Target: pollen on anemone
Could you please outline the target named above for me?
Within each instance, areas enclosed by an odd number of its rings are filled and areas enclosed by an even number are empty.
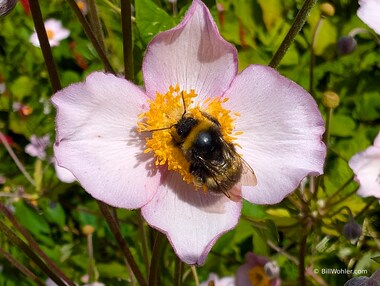
[[[97,199],[116,207],[131,209],[141,208],[142,215],[151,226],[166,234],[176,253],[186,264],[203,264],[211,248],[218,238],[237,224],[242,206],[242,198],[254,203],[267,204],[277,203],[294,190],[307,174],[322,174],[326,149],[321,139],[324,129],[324,123],[315,101],[305,90],[273,69],[265,66],[253,65],[238,74],[236,49],[222,38],[206,6],[199,0],[194,0],[182,22],[172,29],[158,34],[148,46],[143,62],[144,89],[114,75],[96,72],[88,76],[85,82],[74,84],[55,94],[52,100],[57,109],[55,156],[59,165],[69,170],[88,193]],[[220,137],[254,170],[258,185],[246,185],[244,179],[238,184],[239,200],[231,200],[225,194],[213,192],[195,186],[188,161],[173,137],[172,127],[184,116],[184,110],[193,117],[202,120],[209,115],[220,125]]]

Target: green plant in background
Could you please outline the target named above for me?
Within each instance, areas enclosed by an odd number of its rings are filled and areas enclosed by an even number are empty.
[[[86,182],[82,175],[96,165],[76,170],[87,155],[85,150],[72,157],[53,157],[54,110],[50,102],[52,94],[73,83],[83,80],[94,71],[102,70],[123,76],[138,85],[145,85],[146,92],[153,98],[165,82],[165,68],[153,70],[150,77],[157,80],[156,86],[147,85],[148,67],[141,71],[144,56],[150,58],[147,46],[154,36],[179,24],[192,3],[188,1],[168,1],[137,0],[132,4],[128,1],[53,1],[39,5],[37,0],[19,1],[11,13],[12,1],[2,1],[0,10],[10,14],[0,19],[0,154],[1,212],[3,216],[0,225],[0,285],[47,285],[53,281],[58,285],[93,284],[98,280],[106,285],[198,285],[202,281],[243,285],[275,285],[281,280],[282,285],[354,285],[353,276],[363,276],[355,281],[375,281],[379,260],[379,223],[378,145],[376,137],[379,131],[379,39],[356,15],[359,3],[342,1],[314,6],[315,1],[216,1],[205,1],[223,37],[237,48],[240,72],[252,64],[269,65],[308,90],[318,104],[325,120],[324,142],[328,148],[323,175],[306,177],[293,193],[282,199],[288,192],[281,172],[294,176],[297,171],[290,168],[277,171],[279,182],[263,193],[252,192],[252,198],[243,191],[243,197],[258,204],[260,196],[269,196],[271,205],[250,204],[243,199],[241,217],[237,226],[220,237],[212,248],[202,252],[203,266],[186,265],[197,262],[191,244],[197,236],[184,221],[183,231],[176,233],[166,231],[159,216],[149,218],[146,209],[141,212],[112,208],[88,195],[75,180],[74,174],[88,192],[111,205],[133,208],[120,192],[112,203],[106,186],[103,197],[94,191],[105,180],[99,175]],[[77,101],[93,86],[97,92],[114,100],[132,87],[108,75],[108,82],[87,80],[87,87],[79,83],[59,92]],[[284,88],[274,90],[276,101],[267,106],[270,96],[258,104],[246,100],[247,112],[265,112],[277,104],[284,107],[273,113],[285,112],[286,97]],[[379,7],[363,2],[358,14],[376,32],[378,28],[366,10],[375,11]],[[78,111],[68,113],[62,124],[72,124],[84,110],[78,102],[72,107]],[[222,107],[241,113],[235,120],[237,124],[246,117],[244,110],[232,110],[233,96]],[[241,152],[256,173],[259,189],[262,169]],[[304,151],[299,147],[293,149],[294,157],[287,160],[285,166],[291,166]],[[169,235],[175,253],[164,236],[147,225],[142,216],[152,225]],[[176,58],[174,49],[166,51],[157,60]],[[208,228],[219,231],[204,216],[201,232]],[[94,114],[89,113],[82,125],[76,125],[71,134],[80,131]],[[97,104],[89,99],[82,104],[91,104],[98,109],[112,103],[107,101]],[[41,48],[33,46],[30,39],[36,30]],[[104,119],[111,118],[123,104],[123,99],[110,112]],[[146,184],[146,178],[136,177],[129,184]],[[206,112],[225,124],[218,113],[209,108]],[[305,116],[297,121],[301,124],[314,115],[305,109]],[[178,98],[182,116],[184,95],[180,92]],[[179,246],[173,237],[182,235],[184,246]],[[250,90],[246,95],[259,96],[264,91]],[[268,160],[268,170],[274,171],[277,163]],[[219,83],[220,93],[230,82],[224,80]],[[184,41],[182,49],[186,50],[195,41]],[[50,27],[47,19],[55,19],[61,23]],[[226,63],[219,71],[226,74],[231,65]],[[255,82],[253,77],[238,93],[242,97],[249,82]],[[182,215],[192,217],[193,211],[185,208]],[[227,205],[237,204],[221,194]],[[275,156],[280,159],[284,150],[279,147]],[[213,39],[215,51],[223,44]],[[64,164],[71,172],[59,166],[64,159],[70,162]],[[126,121],[137,109],[124,114]],[[215,214],[216,208],[206,208],[206,212]],[[268,117],[263,122],[276,121],[276,117]],[[309,127],[304,126],[299,131],[307,134]],[[305,155],[305,162],[312,161],[313,156]],[[268,83],[271,78],[265,76],[261,83]],[[87,132],[100,132],[98,128],[90,128]],[[94,154],[103,155],[98,147]],[[115,88],[113,98],[108,92]],[[216,78],[217,72],[207,74]],[[258,74],[265,74],[266,68]]]

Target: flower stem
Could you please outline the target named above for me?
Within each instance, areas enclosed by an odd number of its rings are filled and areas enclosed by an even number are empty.
[[[80,9],[76,3],[75,0],[66,0],[71,7],[74,11],[84,30],[87,36],[93,45],[101,60],[103,64],[106,71],[115,74],[115,72],[110,63],[107,57],[105,52],[101,46],[90,26],[88,22],[82,13]]]
[[[121,9],[119,8],[109,0],[103,0],[103,4],[104,3],[110,7],[113,11],[119,14],[121,13]]]
[[[100,209],[106,221],[121,249],[130,267],[138,282],[141,286],[147,286],[147,284],[138,266],[133,257],[128,245],[124,239],[123,239],[118,223],[112,215],[109,209],[108,205],[100,201],[97,201]]]
[[[150,263],[149,262],[150,251],[148,246],[147,235],[145,227],[143,218],[140,212],[138,215],[138,221],[139,231],[141,239],[143,256],[146,269],[148,270],[149,268]]]
[[[306,21],[308,15],[310,11],[313,7],[317,1],[318,0],[305,0],[305,1],[302,7],[298,13],[289,31],[278,49],[269,64],[269,66],[273,68],[277,68],[280,62],[286,53],[288,49],[298,33],[299,33]]]
[[[326,115],[325,132],[323,136],[323,140],[326,146],[328,147],[330,138],[330,130],[331,120],[333,113],[333,109],[331,108],[326,108],[327,113]]]
[[[341,203],[351,196],[357,193],[358,187],[356,188],[352,191],[343,197],[339,198],[340,199],[334,202],[332,204],[330,200],[329,202],[331,204],[327,204],[326,202],[326,207],[330,207],[332,205],[339,204]]]
[[[0,248],[0,255],[4,256],[9,262],[10,263],[15,266],[18,270],[27,276],[30,280],[35,282],[38,286],[44,286],[45,284],[30,270],[26,267],[20,263],[9,253],[4,250],[5,249]]]
[[[133,54],[133,40],[132,35],[131,4],[131,0],[121,0],[121,20],[122,24],[123,42],[123,48],[125,77],[127,80],[134,81],[134,77]]]
[[[148,285],[150,286],[154,286],[159,285],[159,277],[158,273],[159,267],[160,257],[162,252],[164,248],[165,236],[157,231],[154,244],[152,252],[152,257],[149,272],[149,276]]]
[[[21,163],[9,144],[3,133],[0,130],[0,141],[1,141],[11,157],[17,166],[18,168],[28,181],[35,187],[36,185],[35,181],[33,179],[26,170],[22,163]]]
[[[49,76],[50,80],[54,93],[61,89],[61,85],[55,63],[53,57],[47,34],[45,28],[38,0],[29,0],[30,8],[36,31],[45,62]]]
[[[305,229],[306,230],[304,233],[301,239],[300,246],[299,259],[299,263],[298,267],[299,271],[299,278],[300,286],[306,286],[305,266],[305,259],[306,255],[307,241],[309,232],[309,228],[306,224]]]
[[[341,186],[328,198],[326,202],[326,206],[329,206],[329,204],[332,200],[334,198],[343,190],[349,185],[354,178],[354,176],[352,176]]]
[[[309,80],[309,91],[311,95],[314,95],[314,73],[315,59],[314,46],[316,38],[320,29],[321,24],[323,19],[324,18],[320,15],[319,19],[318,20],[312,36],[310,48],[310,61]]]
[[[182,279],[183,267],[183,263],[176,255],[175,264],[174,281],[174,285],[177,286],[181,286],[182,284]]]
[[[175,1],[171,3],[172,5],[173,16],[176,16],[178,14],[178,10],[177,1]]]
[[[88,258],[89,259],[88,270],[89,281],[90,283],[95,282],[95,265],[93,251],[93,245],[92,234],[88,234],[87,237]]]
[[[376,197],[372,198],[362,210],[357,214],[356,213],[355,219],[356,219],[365,213],[371,206],[374,202],[378,201],[378,198],[374,198]]]
[[[88,8],[88,12],[90,24],[93,32],[98,41],[99,44],[103,51],[106,51],[103,32],[101,26],[100,20],[98,15],[98,11],[96,5],[95,0],[87,0]]]
[[[69,279],[59,268],[42,250],[37,243],[23,226],[18,222],[14,216],[11,211],[9,211],[1,202],[0,204],[0,211],[25,238],[29,244],[28,248],[33,249],[45,262],[48,266],[48,268],[55,272],[56,274],[60,276],[62,280],[64,280],[66,285],[73,286],[75,286],[74,282]]]
[[[192,274],[194,278],[195,284],[195,286],[199,286],[199,280],[196,268],[196,266],[192,265],[190,266]]]
[[[49,277],[59,286],[66,286],[67,284],[62,281],[59,276],[50,269],[32,249],[29,245],[28,245],[13,232],[9,227],[4,224],[2,220],[0,220],[0,232],[4,234],[9,240],[11,242],[14,244],[21,250],[38,266],[39,266],[42,271]]]

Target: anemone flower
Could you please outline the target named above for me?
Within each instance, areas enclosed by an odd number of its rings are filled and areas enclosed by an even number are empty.
[[[272,261],[266,256],[255,255],[254,253],[250,252],[246,254],[246,263],[241,266],[237,269],[235,278],[236,286],[249,286],[253,285],[258,286],[281,286],[281,281],[279,275],[280,270],[276,263]]]
[[[355,179],[360,185],[360,186],[357,192],[358,195],[364,197],[373,196],[380,199],[380,172],[379,174],[380,166],[380,131],[376,138],[375,138],[373,146],[368,147],[367,149],[353,156],[349,161],[349,166],[353,171],[355,175]]]
[[[378,34],[380,35],[380,19],[379,15],[380,9],[380,0],[359,0],[359,3],[360,7],[357,12],[358,17],[371,28]]]
[[[62,27],[62,25],[61,21],[54,19],[49,19],[44,22],[45,29],[48,37],[49,43],[51,47],[56,46],[58,46],[61,40],[65,39],[69,36],[70,32],[70,31]],[[40,47],[40,43],[36,32],[34,32],[30,37],[29,41],[36,47]]]
[[[55,155],[59,165],[69,170],[88,193],[97,199],[116,207],[131,209],[141,208],[141,212],[148,224],[166,234],[176,253],[185,263],[203,265],[212,246],[222,234],[236,226],[240,215],[243,198],[253,203],[270,204],[277,203],[294,190],[307,174],[322,174],[326,149],[321,139],[324,129],[324,123],[315,101],[305,90],[273,69],[265,66],[251,65],[238,75],[237,50],[221,37],[208,9],[200,0],[194,0],[182,22],[172,29],[158,34],[148,46],[143,62],[144,90],[128,81],[110,74],[96,72],[88,76],[85,82],[74,84],[55,94],[51,100],[57,109]],[[202,157],[190,147],[204,144],[210,147],[210,153],[202,152]],[[179,122],[187,121],[191,126],[180,130]],[[236,181],[235,185],[230,190],[221,191],[223,187]],[[213,136],[208,138],[201,128],[212,130]],[[205,183],[222,186],[219,191],[215,185],[211,192]],[[251,169],[255,173],[257,180],[255,184]],[[185,137],[187,143],[178,143]]]

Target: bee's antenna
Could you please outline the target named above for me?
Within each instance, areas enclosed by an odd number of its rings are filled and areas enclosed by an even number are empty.
[[[181,96],[183,103],[184,111],[181,117],[182,118],[183,118],[187,111],[186,109],[186,105],[183,93],[183,91],[181,91]]]
[[[144,132],[151,132],[165,130],[170,129],[175,126],[177,125],[175,124],[172,125],[168,127],[166,127],[155,129],[141,131]],[[183,104],[184,110],[184,111],[181,117],[182,118],[184,117],[187,111],[187,109],[183,93],[183,91],[181,91],[181,96]]]

